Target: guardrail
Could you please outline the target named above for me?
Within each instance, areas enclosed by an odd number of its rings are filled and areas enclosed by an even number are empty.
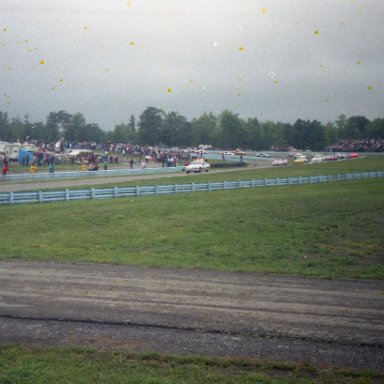
[[[10,181],[35,180],[42,179],[42,180],[51,179],[62,179],[96,177],[116,176],[139,175],[145,174],[168,173],[180,172],[184,167],[180,166],[175,167],[161,167],[135,168],[131,169],[129,168],[104,170],[90,171],[61,171],[52,173],[46,172],[38,172],[31,174],[27,173],[19,174],[9,174],[5,176],[3,180]]]
[[[317,183],[384,177],[384,171],[376,171],[374,172],[351,173],[345,174],[327,175],[300,177],[294,177],[270,179],[247,180],[216,182],[165,185],[143,186],[135,186],[104,188],[95,188],[76,190],[67,189],[59,191],[8,192],[0,192],[0,204],[13,204],[53,202],[92,199],[104,199],[126,197],[133,197],[191,192],[229,190],[244,188],[299,185]]]

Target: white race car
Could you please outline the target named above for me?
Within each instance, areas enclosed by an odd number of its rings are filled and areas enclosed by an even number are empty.
[[[210,168],[210,164],[206,162],[207,161],[200,159],[199,159],[192,161],[189,165],[185,166],[184,171],[188,174],[191,172],[195,172],[195,173],[204,171],[208,172]]]
[[[278,160],[274,160],[272,163],[272,166],[277,166],[288,165],[288,163],[287,159],[276,159]]]

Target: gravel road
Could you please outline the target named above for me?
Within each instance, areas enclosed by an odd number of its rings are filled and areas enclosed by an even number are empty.
[[[326,365],[384,369],[384,281],[361,281],[329,280],[251,273],[229,273],[202,270],[154,269],[126,266],[86,264],[3,261],[0,265],[0,341],[41,345],[73,345],[90,346],[110,350],[149,350],[170,353],[257,357],[296,361],[307,361]]]

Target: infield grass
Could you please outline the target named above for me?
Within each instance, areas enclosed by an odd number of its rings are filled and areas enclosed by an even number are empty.
[[[204,268],[230,271],[263,272],[313,276],[328,278],[338,277],[349,278],[384,278],[384,214],[384,178],[310,185],[248,189],[120,199],[101,201],[80,201],[1,207],[2,217],[6,219],[0,245],[0,259],[46,260],[130,264],[158,267]]]

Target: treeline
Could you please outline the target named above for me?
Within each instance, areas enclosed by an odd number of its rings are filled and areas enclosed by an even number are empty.
[[[190,120],[176,112],[167,113],[160,109],[153,107],[147,107],[139,117],[131,116],[128,123],[122,123],[115,126],[113,130],[107,132],[101,129],[97,124],[87,123],[85,117],[81,113],[71,114],[65,111],[51,112],[47,117],[45,122],[30,122],[26,116],[23,121],[19,118],[9,118],[7,113],[0,112],[0,140],[7,141],[23,141],[27,139],[50,143],[55,142],[62,138],[67,142],[92,142],[101,143],[109,141],[116,143],[135,143],[143,145],[152,145],[192,147],[202,144],[208,144],[220,148],[237,148],[259,150],[265,150],[274,147],[283,148],[287,146],[303,149],[322,150],[340,140],[347,139],[384,138],[384,118],[377,118],[371,121],[364,116],[353,116],[349,118],[341,114],[336,121],[324,124],[315,120],[306,120],[298,119],[294,124],[270,121],[260,122],[256,117],[244,119],[239,117],[236,113],[226,110],[219,114],[205,113],[199,117]]]

